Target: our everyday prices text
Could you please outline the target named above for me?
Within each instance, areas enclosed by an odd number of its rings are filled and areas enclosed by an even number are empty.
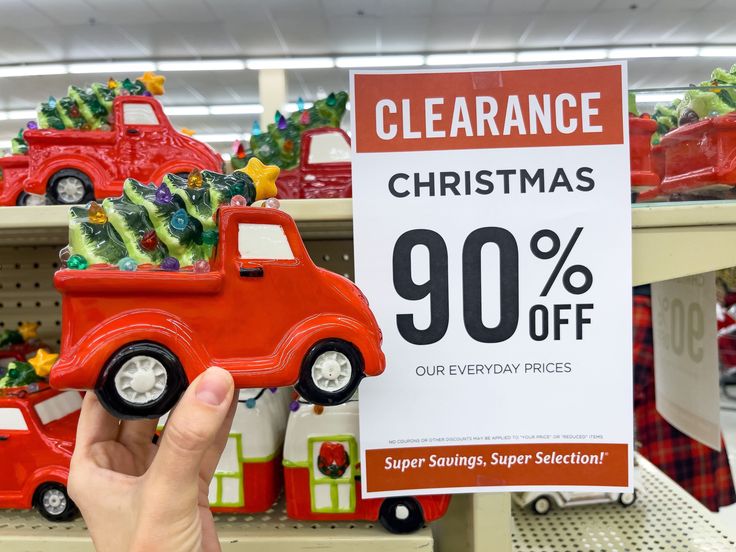
[[[472,436],[473,446],[499,446],[482,442],[484,434],[596,435],[574,445],[621,446],[619,460],[596,464],[591,473],[611,469],[616,477],[591,476],[581,487],[616,488],[629,485],[631,382],[622,366],[630,366],[630,312],[623,303],[630,292],[630,236],[624,68],[620,63],[593,66],[551,67],[530,69],[394,73],[360,72],[352,74],[354,171],[353,177],[356,280],[366,294],[382,328],[389,370],[361,390],[361,429],[366,493],[425,492],[440,488],[524,487],[538,485],[570,485],[556,463],[536,463],[537,453],[544,457],[547,444],[565,448],[571,443],[518,443],[538,450],[520,453],[505,441],[507,457],[522,456],[525,473],[546,465],[546,481],[472,476],[464,485],[413,481],[386,461],[415,447],[431,426],[440,435],[462,434]],[[558,405],[578,400],[580,386],[605,387],[619,402],[603,405],[590,400],[591,415],[581,419]],[[434,452],[415,459],[418,467],[439,475],[431,454],[443,459],[447,445],[430,438]],[[504,463],[494,461],[493,451],[485,450],[473,461],[474,469],[492,473]],[[620,349],[604,358],[595,357],[612,338]],[[507,416],[519,403],[530,404],[529,415]],[[476,458],[456,450],[459,458]]]

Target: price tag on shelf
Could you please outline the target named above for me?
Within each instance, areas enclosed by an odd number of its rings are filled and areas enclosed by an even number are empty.
[[[671,424],[684,433],[715,450],[720,450],[721,444],[720,429],[720,408],[716,310],[715,273],[708,273],[651,284],[655,375],[656,404],[658,412]]]
[[[612,491],[630,487],[632,463],[631,241],[628,130],[625,64],[610,63],[594,65],[414,72],[356,71],[351,73],[355,271],[357,283],[365,293],[383,331],[387,368],[382,376],[361,383],[360,411],[362,484],[366,496],[543,489]]]

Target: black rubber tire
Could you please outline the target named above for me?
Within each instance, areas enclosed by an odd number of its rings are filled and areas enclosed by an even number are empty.
[[[121,347],[107,362],[98,379],[95,390],[97,397],[108,412],[121,419],[159,418],[173,408],[188,385],[188,382],[179,359],[168,349],[159,344],[150,342],[138,342]],[[141,405],[131,403],[120,396],[117,392],[115,385],[115,376],[126,361],[133,357],[142,355],[152,357],[160,361],[167,373],[167,383],[162,395],[154,401]]]
[[[75,169],[62,169],[50,177],[47,184],[47,199],[50,204],[68,204],[58,196],[57,184],[60,180],[66,177],[75,177],[81,180],[85,188],[85,192],[83,198],[75,204],[84,204],[94,199],[94,193],[92,183],[89,177],[82,172]]]
[[[296,391],[307,401],[316,405],[331,406],[342,404],[352,397],[364,375],[364,362],[362,356],[355,346],[346,341],[335,339],[328,339],[316,343],[305,356],[301,367],[299,379],[295,386]],[[312,378],[311,369],[314,362],[320,355],[329,351],[336,351],[345,355],[350,362],[352,373],[346,386],[335,392],[326,391],[319,388]]]
[[[425,525],[423,512],[421,506],[415,498],[411,497],[392,497],[384,500],[380,507],[379,516],[380,523],[390,532],[397,534],[403,534],[415,532]],[[409,512],[408,516],[404,519],[399,519],[396,515],[396,510],[398,506],[403,506],[407,508]]]
[[[33,499],[33,505],[43,517],[50,521],[57,522],[61,522],[68,521],[74,518],[78,515],[78,508],[69,496],[64,485],[54,482],[41,484],[36,490]],[[58,490],[62,492],[66,499],[66,508],[59,514],[50,513],[43,505],[43,494],[52,489]]]
[[[623,507],[629,507],[633,505],[637,500],[637,494],[635,490],[634,489],[633,493],[623,493],[619,494],[618,501]],[[633,494],[633,500],[630,501],[632,502],[627,502],[623,497],[628,494]]]
[[[541,515],[545,515],[549,513],[552,509],[554,503],[551,498],[545,495],[546,496],[541,496],[534,500],[532,504],[532,509],[536,514]],[[547,504],[546,510],[540,506],[546,502]]]
[[[16,205],[19,206],[26,206],[28,201],[31,196],[31,195],[24,191],[23,191],[17,196],[16,201]]]

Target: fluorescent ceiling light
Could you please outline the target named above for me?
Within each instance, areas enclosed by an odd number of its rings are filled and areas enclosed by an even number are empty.
[[[355,56],[337,57],[335,61],[335,66],[343,68],[390,67],[413,66],[420,66],[424,64],[424,56],[420,55],[391,55],[387,56]]]
[[[171,116],[202,115],[209,115],[209,110],[207,106],[164,106],[164,113]]]
[[[233,105],[223,105],[209,106],[209,113],[215,115],[247,114],[258,114],[263,113],[264,109],[261,104],[237,104]]]
[[[426,56],[426,64],[430,66],[445,65],[449,66],[456,65],[480,65],[502,63],[513,63],[516,59],[516,54],[513,52],[489,52],[487,53],[453,54],[434,54]]]
[[[37,114],[35,110],[10,110],[6,112],[5,111],[6,119],[11,120],[28,120],[36,118]]]
[[[36,64],[34,65],[12,66],[0,66],[0,77],[38,76],[45,75],[54,75],[67,74],[67,69],[65,65],[61,64]]]
[[[181,60],[161,61],[156,64],[159,71],[201,71],[224,70],[241,70],[245,69],[245,65],[242,60],[234,59],[223,59],[219,60]]]
[[[547,50],[521,51],[517,54],[516,58],[518,62],[535,62],[558,61],[586,60],[603,59],[606,57],[607,53],[605,49],[572,49],[570,50]]]
[[[303,58],[273,58],[251,59],[246,61],[247,68],[252,70],[273,69],[298,69],[321,68],[330,68],[334,67],[334,60],[329,57],[305,57]]]
[[[294,112],[298,110],[298,107],[296,103],[291,102],[284,105],[283,110],[285,112],[290,112],[288,113]],[[304,108],[307,109],[312,107],[314,103],[310,102],[304,102]]]
[[[613,48],[609,50],[608,58],[655,58],[678,57],[694,57],[698,55],[698,48],[694,46],[682,46],[680,47],[631,47]]]
[[[212,143],[233,142],[237,140],[247,140],[250,138],[250,134],[246,133],[245,134],[235,133],[224,133],[222,134],[195,134],[192,138],[208,143]]]
[[[736,46],[709,46],[700,48],[698,55],[702,57],[720,57],[731,58],[736,57]]]
[[[144,61],[124,61],[120,62],[108,62],[72,63],[67,66],[70,74],[95,74],[118,73],[156,71],[156,66],[154,62]]]
[[[663,102],[668,103],[677,98],[683,97],[681,92],[642,92],[640,93],[636,93],[636,103],[650,103]]]

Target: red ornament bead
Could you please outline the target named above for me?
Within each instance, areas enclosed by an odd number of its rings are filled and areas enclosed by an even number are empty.
[[[140,241],[140,244],[143,249],[147,251],[151,251],[155,249],[158,245],[158,238],[154,230],[150,230],[144,234]]]

